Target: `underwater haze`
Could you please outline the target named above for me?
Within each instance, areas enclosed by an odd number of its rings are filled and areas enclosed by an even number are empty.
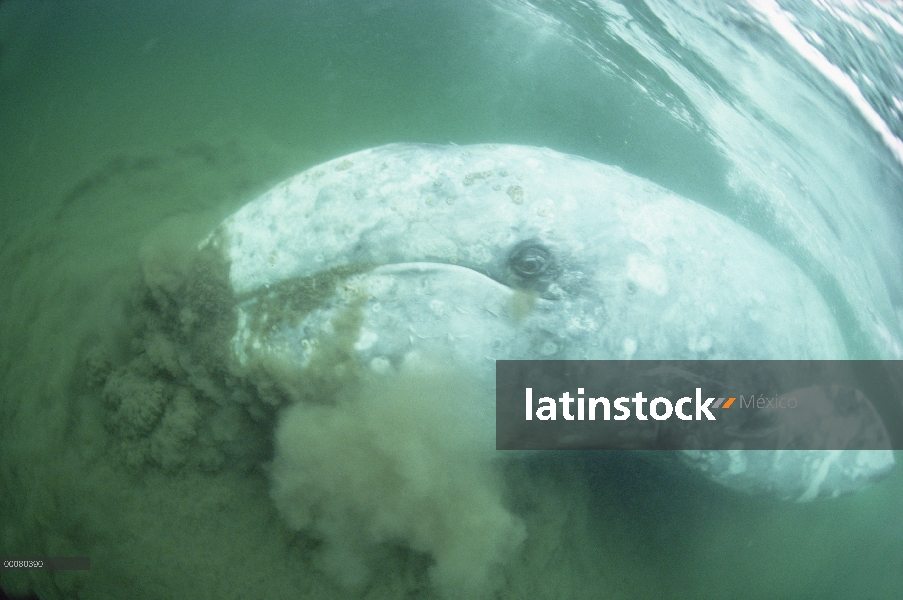
[[[553,452],[489,465],[472,452],[470,433],[447,423],[443,410],[404,402],[464,392],[468,384],[442,377],[442,392],[422,378],[399,379],[345,412],[302,403],[286,418],[237,416],[209,424],[159,406],[172,384],[159,366],[183,357],[157,336],[146,308],[149,289],[163,289],[213,228],[244,205],[295,173],[352,152],[394,142],[534,145],[610,164],[720,213],[765,240],[807,275],[833,315],[847,355],[823,358],[903,360],[903,2],[872,0],[351,0],[1,0],[0,5],[0,557],[89,556],[87,571],[0,570],[0,590],[13,597],[85,599],[228,598],[627,598],[890,600],[903,598],[903,468],[860,494],[800,505],[743,496],[621,453]],[[233,398],[249,392],[194,379],[189,388],[226,413],[238,415]],[[379,474],[403,462],[407,479],[396,487]],[[222,452],[198,453],[190,440],[207,435]],[[290,482],[280,476],[286,460],[302,475]],[[172,406],[193,406],[190,398],[172,392]],[[424,488],[451,490],[414,502]],[[273,461],[289,439],[294,450]],[[748,294],[770,292],[751,282]]]

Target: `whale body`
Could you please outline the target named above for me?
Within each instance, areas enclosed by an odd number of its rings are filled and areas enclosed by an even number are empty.
[[[503,359],[845,359],[845,345],[829,307],[803,271],[763,239],[724,216],[619,168],[546,149],[513,145],[444,146],[417,144],[391,144],[336,158],[286,180],[230,216],[199,245],[200,251],[218,260],[234,303],[227,318],[225,355],[231,369],[250,378],[274,373],[273,363],[303,381],[323,372],[323,364],[350,366],[359,372],[379,375],[451,364],[483,384],[486,393],[465,398],[457,408],[488,446],[494,433],[494,360]],[[808,500],[851,492],[887,474],[894,463],[891,452],[678,452],[681,462],[727,488],[784,499]],[[282,388],[284,403],[307,402],[302,385]]]

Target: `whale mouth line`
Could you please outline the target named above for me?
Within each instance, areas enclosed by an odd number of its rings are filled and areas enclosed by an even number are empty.
[[[370,272],[391,273],[403,273],[408,271],[425,274],[432,272],[438,273],[445,272],[449,275],[454,275],[466,273],[469,277],[474,274],[492,281],[507,288],[512,289],[510,286],[491,276],[487,273],[469,266],[452,263],[424,260],[395,262],[386,263],[373,267]]]
[[[398,279],[422,279],[422,285],[427,286],[429,281],[436,282],[443,279],[449,285],[440,285],[449,295],[468,294],[478,297],[492,296],[510,299],[521,296],[531,297],[535,300],[546,301],[555,299],[528,287],[516,285],[509,281],[503,281],[482,270],[470,266],[430,261],[410,261],[408,262],[386,263],[378,266],[357,276],[361,278],[374,277],[388,277]],[[436,287],[435,283],[429,287]]]
[[[475,282],[479,278],[513,292],[521,290],[492,276],[485,271],[470,266],[444,262],[425,260],[411,260],[413,261],[351,263],[332,267],[281,280],[261,284],[257,287],[237,294],[237,300],[241,302],[267,294],[279,293],[286,288],[307,288],[324,290],[330,282],[332,288],[344,282],[349,282],[357,278],[364,278],[376,275],[392,276],[407,275],[427,275],[432,274],[471,279]]]
[[[495,276],[486,270],[467,265],[425,260],[417,260],[401,262],[391,262],[378,265],[367,271],[360,273],[361,278],[369,275],[404,276],[410,275],[427,277],[431,275],[439,277],[447,277],[461,280],[463,285],[466,280],[473,288],[480,284],[487,286],[486,291],[492,288],[507,295],[525,294],[543,300],[551,301],[561,299],[558,295],[548,293],[547,285],[533,286],[528,281],[520,281],[516,275],[503,278]]]

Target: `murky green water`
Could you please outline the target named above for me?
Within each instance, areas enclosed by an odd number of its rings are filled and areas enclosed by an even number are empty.
[[[317,568],[318,541],[288,532],[270,503],[265,473],[163,471],[126,468],[112,460],[98,393],[87,380],[84,353],[97,344],[111,349],[113,360],[129,355],[130,296],[147,253],[183,252],[232,212],[285,177],[342,154],[390,142],[474,143],[499,142],[544,146],[614,164],[724,213],[764,236],[805,268],[835,311],[853,358],[899,358],[903,311],[901,287],[903,168],[859,112],[744,6],[734,11],[701,3],[682,8],[665,3],[494,2],[468,1],[36,2],[6,0],[0,11],[0,555],[90,555],[90,572],[0,572],[0,587],[15,593],[37,590],[42,598],[435,597],[427,576],[429,558],[398,545],[386,549],[370,584],[344,589]],[[891,479],[854,497],[813,505],[781,505],[728,494],[656,469],[611,457],[572,455],[540,458],[513,466],[505,477],[510,503],[527,525],[527,542],[483,597],[524,598],[804,598],[889,599],[903,597],[903,477],[899,469]],[[864,58],[853,45],[858,64],[899,60],[899,48]],[[897,134],[894,102],[879,111]],[[889,81],[869,99],[899,93]]]

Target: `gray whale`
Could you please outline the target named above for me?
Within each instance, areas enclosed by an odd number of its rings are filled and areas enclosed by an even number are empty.
[[[324,365],[348,367],[371,376],[451,365],[485,385],[455,408],[474,427],[476,442],[491,448],[494,426],[493,381],[495,359],[845,359],[845,346],[828,306],[803,271],[761,238],[722,215],[620,169],[547,149],[508,145],[451,146],[392,144],[337,158],[288,179],[230,216],[199,247],[223,262],[234,301],[227,356],[233,370],[249,377],[273,377],[286,403],[305,402],[304,381],[322,380]],[[782,499],[809,500],[851,492],[887,474],[895,462],[890,452],[757,452],[685,452],[678,459],[723,486]],[[294,372],[298,385],[287,385],[276,373]]]

